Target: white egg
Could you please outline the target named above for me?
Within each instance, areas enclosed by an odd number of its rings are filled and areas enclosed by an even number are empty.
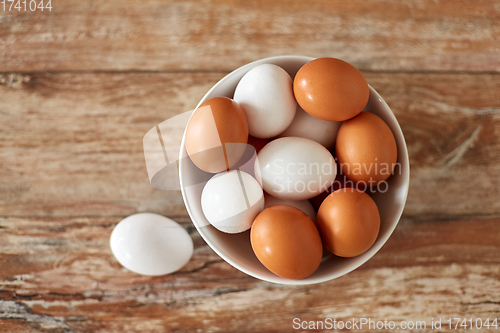
[[[257,138],[270,138],[276,136],[285,130],[291,123],[295,115],[297,104],[293,92],[293,82],[290,76],[285,70],[278,66],[271,64],[264,64],[253,68],[242,77],[235,90],[234,96],[234,100],[239,103],[246,113],[248,124],[249,134]]]
[[[214,227],[223,232],[230,233],[239,233],[248,230],[251,226],[255,218],[264,208],[264,200],[263,191],[259,183],[251,176],[247,173],[239,170],[228,171],[230,172],[219,173],[214,176],[207,182],[202,191],[201,200],[202,211],[207,219]]]
[[[267,193],[264,193],[265,208],[276,205],[287,205],[298,208],[302,211],[314,222],[316,222],[316,212],[312,204],[309,200],[294,200],[280,199],[272,196]]]
[[[149,213],[138,213],[125,218],[116,225],[110,237],[110,245],[112,253],[121,265],[130,270],[139,274],[155,276],[168,274],[176,271],[183,267],[191,258],[193,251],[193,242],[189,234],[176,222],[166,217],[157,214]]]
[[[328,148],[334,147],[338,130],[342,122],[326,121],[315,117],[307,113],[298,105],[294,119],[288,128],[278,136],[281,137],[301,137],[313,140]]]
[[[337,169],[335,161],[331,153],[323,146],[316,142],[309,139],[294,137],[284,137],[272,141],[262,148],[259,153],[255,165],[255,176],[266,192],[277,198],[283,199],[300,200],[309,199],[321,193],[334,182]]]

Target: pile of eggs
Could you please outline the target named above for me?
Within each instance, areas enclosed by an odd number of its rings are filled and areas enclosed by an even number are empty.
[[[321,263],[325,249],[339,257],[355,257],[367,251],[377,239],[380,227],[380,216],[376,203],[363,189],[373,189],[392,175],[397,159],[397,148],[394,136],[388,125],[378,116],[364,110],[369,100],[369,87],[363,75],[353,66],[341,60],[332,58],[318,58],[303,65],[293,78],[281,67],[271,64],[265,64],[254,67],[243,76],[236,87],[233,98],[214,97],[201,104],[194,112],[186,128],[185,139],[186,152],[194,165],[204,172],[214,174],[204,185],[201,196],[201,208],[208,222],[219,231],[231,234],[244,232],[250,229],[250,242],[257,259],[270,271],[283,278],[302,279],[314,273]]]

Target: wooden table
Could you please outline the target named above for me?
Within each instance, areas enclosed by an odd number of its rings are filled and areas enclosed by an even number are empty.
[[[426,322],[426,329],[383,329],[378,331],[430,332],[432,319],[443,318],[442,332],[488,331],[446,327],[448,318],[459,318],[499,318],[500,310],[500,0],[329,1],[181,1],[163,0],[123,1],[84,1],[52,0],[52,11],[0,12],[0,258],[0,331],[8,332],[293,332],[294,318],[306,321],[361,319]],[[142,149],[142,137],[153,125],[194,107],[207,90],[228,72],[248,62],[265,57],[285,54],[340,57],[361,69],[369,83],[386,99],[400,122],[408,144],[411,163],[411,187],[404,214],[393,236],[377,255],[356,271],[333,281],[311,286],[283,286],[255,280],[227,264],[204,243],[188,218],[180,193],[154,190],[148,182]],[[145,277],[126,271],[112,258],[108,239],[115,224],[130,214],[147,211],[163,214],[182,223],[195,240],[194,258],[178,273],[160,277]],[[366,326],[358,332],[374,331]]]

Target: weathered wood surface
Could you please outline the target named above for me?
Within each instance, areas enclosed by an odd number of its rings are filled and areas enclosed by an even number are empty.
[[[286,287],[260,282],[232,268],[209,249],[194,230],[187,216],[179,192],[164,192],[152,189],[148,183],[142,152],[142,135],[156,123],[195,106],[198,99],[225,73],[127,73],[75,74],[3,75],[0,91],[1,199],[0,259],[1,331],[134,331],[162,330],[167,327],[173,331],[291,331],[294,317],[306,320],[320,320],[327,317],[402,320],[457,316],[486,318],[499,315],[500,286],[499,193],[500,124],[499,75],[365,73],[368,80],[392,106],[401,124],[409,146],[412,178],[405,216],[395,234],[381,252],[360,269],[335,281],[309,287]],[[192,261],[180,272],[166,277],[148,278],[127,272],[111,257],[108,242],[112,228],[123,216],[140,211],[152,211],[175,217],[192,233],[197,246]]]
[[[189,223],[183,223],[193,234],[196,246],[193,258],[181,271],[165,277],[142,277],[124,270],[112,257],[108,243],[110,233],[118,218],[1,218],[0,224],[3,228],[0,236],[2,269],[0,273],[1,294],[0,311],[0,331],[11,332],[15,329],[27,332],[37,331],[48,332],[136,332],[168,330],[178,332],[292,332],[293,319],[310,320],[365,318],[396,321],[423,320],[427,322],[427,330],[404,330],[408,332],[430,331],[431,318],[443,317],[492,318],[500,315],[500,238],[498,218],[455,221],[417,220],[404,218],[389,241],[375,257],[354,272],[335,280],[317,285],[290,287],[261,282],[248,276],[225,263],[200,239]],[[365,328],[358,332],[374,332]]]
[[[153,211],[174,217],[187,215],[179,192],[166,192],[153,189],[149,184],[142,149],[142,138],[147,131],[158,123],[174,115],[194,108],[203,95],[225,73],[130,73],[68,74],[31,74],[0,77],[3,83],[0,87],[0,148],[0,216],[123,216],[142,211]],[[386,100],[393,109],[401,125],[409,147],[411,166],[411,186],[405,213],[408,216],[449,218],[455,219],[465,215],[498,216],[500,207],[500,74],[469,75],[465,74],[415,74],[365,73],[367,80]]]
[[[305,1],[282,0],[276,1],[179,1],[173,0],[119,1],[87,1],[55,0],[51,12],[0,12],[0,71],[89,70],[231,70],[250,61],[269,56],[291,54],[340,57],[362,69],[383,70],[500,71],[500,2],[496,0],[461,0],[447,1],[419,0],[399,1],[395,0]]]
[[[322,319],[425,320],[427,329],[393,330],[399,332],[429,332],[431,318],[500,318],[500,0],[416,1],[221,1],[84,1],[54,0],[52,12],[0,13],[0,332],[291,332],[294,318],[317,321]],[[357,270],[341,278],[317,285],[294,287],[265,283],[245,275],[224,262],[204,243],[189,220],[179,192],[160,192],[149,185],[142,150],[142,139],[147,130],[163,120],[194,107],[207,90],[230,70],[258,58],[284,54],[340,57],[362,69],[369,83],[383,96],[398,117],[408,144],[411,164],[410,192],[402,221],[388,242],[376,256]],[[162,277],[143,277],[121,268],[111,255],[108,238],[114,226],[126,215],[144,211],[157,212],[177,219],[191,234],[195,243],[194,257],[180,272]],[[486,332],[460,328],[452,332]]]

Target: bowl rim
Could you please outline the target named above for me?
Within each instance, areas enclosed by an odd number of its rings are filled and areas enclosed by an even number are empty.
[[[407,169],[406,176],[404,180],[405,191],[401,206],[397,215],[396,221],[388,231],[385,237],[377,247],[372,246],[371,250],[373,253],[353,267],[345,269],[340,273],[331,274],[324,277],[311,280],[307,278],[298,280],[288,279],[276,276],[274,280],[263,277],[229,259],[205,234],[201,227],[196,223],[189,203],[187,199],[182,177],[183,163],[183,152],[185,149],[185,138],[187,127],[184,129],[179,154],[179,160],[178,168],[181,193],[186,209],[191,220],[198,232],[211,249],[225,261],[240,271],[262,281],[275,283],[285,285],[310,285],[329,281],[345,275],[360,267],[373,257],[383,247],[398,225],[405,207],[409,191],[410,175],[410,168],[408,150],[404,134],[392,110],[385,101],[372,86],[368,84],[370,91],[373,92],[383,106],[389,111],[389,115],[394,122],[401,136],[403,147],[397,147],[402,149],[403,155],[402,157],[406,163]],[[215,84],[208,91],[201,99],[194,110],[207,100],[212,93],[216,89],[232,76],[240,72],[247,71],[256,66],[269,63],[274,64],[274,61],[290,59],[297,60],[302,60],[306,63],[317,58],[307,56],[293,55],[284,55],[264,58],[248,63],[232,71],[226,75]]]

